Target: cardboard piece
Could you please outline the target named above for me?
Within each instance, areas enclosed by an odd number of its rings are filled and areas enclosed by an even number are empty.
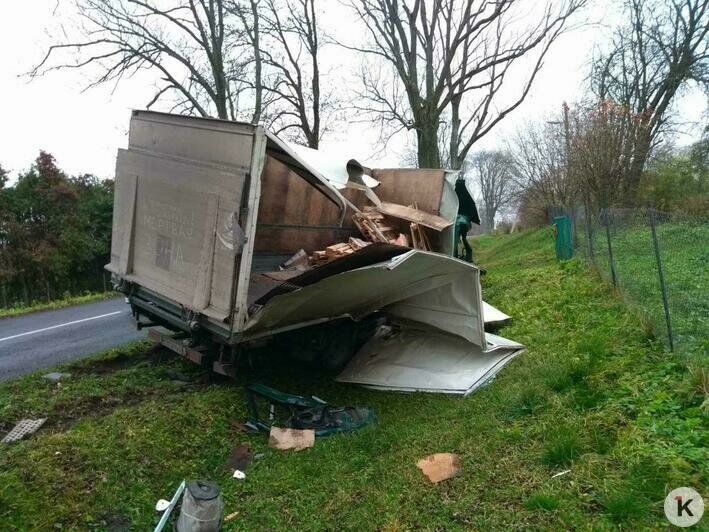
[[[287,428],[271,427],[269,442],[269,447],[281,450],[293,450],[297,451],[314,446],[315,438],[315,432],[311,429],[303,430]]]
[[[437,483],[455,476],[461,471],[462,465],[461,461],[458,455],[451,453],[437,453],[427,456],[421,459],[417,462],[417,466],[432,483]]]

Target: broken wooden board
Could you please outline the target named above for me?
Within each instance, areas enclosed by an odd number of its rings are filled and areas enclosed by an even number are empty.
[[[461,471],[462,465],[461,461],[458,455],[451,453],[437,453],[427,456],[421,459],[417,462],[417,466],[432,483],[437,483],[457,475]]]
[[[454,223],[439,216],[422,211],[414,208],[392,203],[383,202],[377,208],[380,212],[386,215],[410,221],[428,227],[437,231],[441,231]]]

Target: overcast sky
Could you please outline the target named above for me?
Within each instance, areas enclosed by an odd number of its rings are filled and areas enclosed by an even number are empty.
[[[113,177],[116,150],[126,144],[130,109],[144,107],[154,92],[154,77],[147,74],[123,81],[119,88],[101,87],[81,92],[90,79],[90,72],[67,71],[55,72],[31,81],[24,74],[40,59],[51,41],[47,33],[72,32],[73,3],[69,0],[33,0],[20,2],[2,2],[0,9],[0,92],[2,99],[0,138],[0,163],[13,174],[29,167],[41,148],[56,156],[60,166],[71,174],[92,173],[102,177]],[[603,23],[588,26],[563,36],[554,46],[526,101],[490,135],[477,144],[475,148],[489,148],[504,144],[505,137],[525,120],[540,119],[559,109],[563,100],[572,102],[582,95],[584,78],[592,48],[607,39],[608,30],[605,26],[616,14],[605,2],[599,2],[584,15],[584,20]],[[378,166],[398,166],[412,140],[403,134],[392,139],[384,153],[377,144],[378,133],[369,125],[351,121],[340,124],[330,136],[323,139],[321,149],[346,151],[348,155]],[[355,54],[330,45],[322,53],[330,74],[329,83],[339,76],[350,79],[361,61]],[[685,121],[696,120],[706,111],[706,99],[698,90],[690,90],[678,101],[678,108]],[[349,15],[345,8],[328,0],[323,20],[334,27]],[[698,136],[698,129],[686,126],[676,141],[680,144],[689,143]]]

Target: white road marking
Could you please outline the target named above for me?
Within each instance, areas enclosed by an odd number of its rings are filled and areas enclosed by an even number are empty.
[[[0,338],[0,342],[24,336],[38,333],[54,329],[89,321],[103,318],[115,315],[120,314],[127,311],[116,311],[110,313],[82,319],[69,322],[44,328],[31,331],[10,336],[2,338]]]

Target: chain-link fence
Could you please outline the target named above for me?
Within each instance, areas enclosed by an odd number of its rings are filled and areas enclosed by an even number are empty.
[[[594,265],[601,275],[616,286],[626,299],[644,314],[657,337],[664,337],[669,349],[684,352],[708,352],[709,346],[709,218],[678,213],[668,213],[644,208],[624,209],[614,208],[588,213],[583,207],[549,213],[555,215],[564,214],[570,217],[573,244],[576,254]]]

